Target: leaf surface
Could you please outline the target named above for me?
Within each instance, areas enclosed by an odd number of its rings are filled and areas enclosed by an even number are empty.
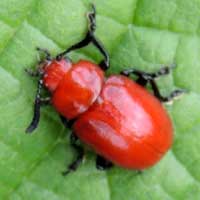
[[[31,119],[33,102],[36,89],[36,80],[30,78],[24,73],[24,69],[28,67],[34,68],[37,63],[37,54],[35,50],[36,46],[47,48],[54,55],[83,38],[87,27],[86,13],[89,9],[89,0],[80,0],[0,0],[0,115],[0,199],[21,200],[25,199],[38,200],[74,200],[78,199],[87,200],[173,200],[200,200],[200,156],[199,152],[200,142],[200,64],[199,60],[200,44],[200,0],[170,0],[166,1],[160,0],[126,0],[120,1],[108,0],[98,0],[94,2],[97,9],[97,35],[105,45],[111,56],[111,68],[108,73],[119,73],[122,69],[133,67],[151,72],[158,70],[161,66],[176,63],[177,67],[171,75],[162,78],[158,81],[162,94],[166,95],[175,88],[183,88],[188,92],[180,99],[176,101],[172,105],[166,106],[174,123],[175,135],[173,147],[160,163],[141,174],[116,167],[106,172],[97,171],[94,164],[95,157],[93,153],[88,152],[84,162],[76,173],[72,173],[66,177],[61,176],[61,173],[74,157],[76,153],[69,147],[69,136],[70,130],[66,130],[62,125],[55,111],[51,108],[43,108],[40,125],[33,135],[25,135],[24,131]],[[94,47],[90,46],[82,50],[70,54],[74,60],[85,58],[98,62],[102,58]]]

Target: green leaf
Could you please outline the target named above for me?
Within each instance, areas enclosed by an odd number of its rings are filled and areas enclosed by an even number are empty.
[[[172,150],[155,166],[141,174],[116,167],[106,172],[96,170],[94,162],[94,153],[88,152],[84,162],[76,173],[72,173],[65,177],[60,174],[76,155],[69,145],[69,131],[63,127],[53,108],[43,108],[40,125],[33,135],[25,135],[24,131],[31,119],[33,112],[33,100],[36,89],[36,80],[28,78],[23,69],[28,67],[35,68],[37,61],[37,54],[35,50],[37,46],[49,49],[54,55],[82,38],[87,28],[86,12],[90,9],[88,0],[0,0],[0,7],[0,117],[0,199],[21,200],[25,199],[38,200],[74,200],[78,199],[85,200],[167,200],[200,200],[200,194],[200,113],[200,56],[200,0],[137,0],[125,0],[121,1],[107,0],[98,0],[94,2],[97,9],[97,36],[103,41],[111,56],[111,68],[109,73],[117,73],[121,70],[132,66],[147,71],[154,71],[165,65],[176,63],[177,67],[172,74],[159,80],[159,83],[162,93],[166,95],[175,88],[182,88],[188,91],[183,97],[167,107],[174,123],[175,136]],[[101,57],[94,47],[90,46],[84,49],[71,54],[74,59],[87,58],[97,62]]]

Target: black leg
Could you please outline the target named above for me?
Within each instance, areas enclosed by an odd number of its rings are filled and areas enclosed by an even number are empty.
[[[132,74],[136,75],[138,78],[136,79],[136,83],[137,83],[142,86],[145,87],[148,82],[144,77],[144,73],[146,74],[146,73],[138,70],[132,69],[127,69],[129,70],[124,70],[120,72],[120,74],[128,77]]]
[[[144,86],[148,83],[150,83],[151,86],[155,96],[162,102],[168,102],[179,96],[185,92],[182,90],[176,90],[171,93],[168,97],[164,97],[160,94],[159,90],[155,81],[155,79],[161,76],[163,76],[169,74],[171,70],[172,69],[176,66],[174,65],[172,65],[169,67],[166,66],[161,68],[161,69],[154,73],[150,73],[144,72],[140,70],[134,69],[130,69],[122,71],[120,74],[127,76],[129,76],[132,74],[138,76],[138,79],[135,81],[139,84],[143,86]]]
[[[85,38],[81,41],[76,44],[75,44],[70,47],[65,51],[58,55],[57,56],[57,60],[59,60],[65,56],[65,54],[69,53],[71,51],[82,48],[88,45],[91,41],[91,37],[90,33],[87,33]]]
[[[75,149],[77,153],[77,157],[76,158],[67,168],[67,170],[62,173],[64,176],[70,173],[71,172],[76,170],[81,163],[83,159],[84,155],[84,150],[81,146],[77,144],[78,139],[76,135],[73,132],[70,136],[70,145]],[[63,124],[66,128],[72,128],[74,121],[75,120],[68,120],[64,117],[61,115],[60,114],[60,118]]]
[[[111,162],[105,159],[99,155],[97,155],[96,160],[96,168],[99,170],[105,170],[110,169],[113,165]]]
[[[77,139],[77,137],[73,132],[70,137],[70,142],[71,146],[75,149],[77,153],[77,157],[76,158],[67,168],[67,170],[62,173],[65,176],[69,174],[71,172],[76,171],[76,170],[80,165],[82,162],[84,155],[84,151],[83,147],[77,144],[78,137]]]
[[[41,90],[43,86],[43,82],[44,81],[40,80],[39,79],[38,84],[35,100],[34,105],[34,114],[32,120],[30,124],[26,130],[26,133],[31,133],[37,128],[40,118],[40,110],[41,106],[46,105],[50,103],[50,99],[49,97],[47,98],[41,98]]]
[[[145,87],[147,85],[148,81],[142,77],[138,76],[140,77],[136,80],[136,84],[137,83],[142,86]]]
[[[51,98],[49,97],[42,98],[41,96],[40,101],[41,106],[45,106],[50,104],[51,100]]]
[[[131,69],[123,70],[121,73],[122,75],[129,76],[132,74],[133,74],[147,81],[158,78],[161,76],[163,76],[169,74],[172,69],[175,68],[175,65],[171,65],[170,67],[166,66],[161,68],[161,69],[154,73],[150,73],[135,69]]]
[[[184,92],[184,90],[175,90],[172,92],[171,93],[169,96],[165,97],[164,97],[161,95],[157,85],[155,81],[155,79],[154,81],[153,79],[149,81],[150,83],[155,96],[162,102],[169,102],[176,98],[177,97],[183,94]]]
[[[139,175],[143,174],[143,171],[142,170],[138,170],[135,172]]]
[[[74,121],[75,120],[67,120],[64,116],[60,115],[60,117],[61,121],[66,128],[70,128],[71,129],[73,125]]]
[[[104,59],[100,64],[100,65],[104,71],[105,70],[109,68],[109,56],[107,52],[99,40],[95,37],[94,33],[96,28],[96,11],[94,5],[92,5],[92,11],[88,13],[88,17],[89,23],[88,31],[84,39],[81,41],[73,45],[63,52],[58,55],[57,54],[57,59],[59,60],[63,57],[68,53],[71,51],[82,48],[90,44],[91,43],[97,48],[104,57]]]
[[[103,46],[100,41],[98,41],[94,36],[92,42],[95,46],[96,46],[104,57],[104,61],[103,59],[99,64],[102,69],[102,70],[106,71],[108,68],[109,70],[110,60],[109,56],[107,52]]]

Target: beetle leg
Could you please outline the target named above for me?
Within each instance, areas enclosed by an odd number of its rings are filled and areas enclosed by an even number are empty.
[[[164,97],[161,95],[159,90],[155,81],[155,79],[161,76],[163,76],[169,74],[171,69],[172,69],[176,66],[174,65],[170,65],[172,66],[167,67],[169,66],[162,67],[161,69],[154,73],[148,73],[140,70],[134,69],[130,69],[122,71],[120,74],[127,76],[129,76],[132,74],[138,76],[138,79],[135,81],[142,86],[146,86],[147,83],[150,83],[151,86],[155,96],[162,102],[170,102],[170,101],[184,93],[184,90],[174,90],[168,97]]]
[[[89,23],[88,27],[88,31],[86,34],[85,38],[79,42],[73,45],[63,52],[59,54],[58,54],[56,58],[59,60],[64,56],[71,51],[82,48],[90,44],[91,43],[98,49],[103,56],[104,58],[104,60],[99,63],[101,64],[99,64],[102,69],[105,70],[109,68],[109,56],[107,52],[103,46],[103,44],[95,37],[94,33],[96,29],[96,12],[95,7],[92,3],[92,11],[87,14],[88,19]]]
[[[180,96],[186,92],[183,90],[178,89],[173,91],[169,96],[165,97],[164,97],[161,95],[157,85],[155,81],[155,79],[154,81],[153,79],[149,81],[150,83],[155,96],[162,102],[170,102],[174,99]]]
[[[106,71],[108,68],[109,70],[110,60],[109,56],[107,52],[103,46],[100,42],[100,41],[97,40],[97,38],[93,37],[92,43],[96,46],[104,57],[104,61],[103,59],[99,64],[99,66],[100,66],[102,70]]]
[[[168,75],[171,71],[172,70],[177,66],[174,64],[173,64],[169,66],[165,66],[159,69],[157,72],[153,73],[149,73],[149,74],[153,80],[154,79],[159,78],[161,76]]]
[[[75,120],[67,120],[64,116],[60,115],[60,117],[61,121],[66,128],[70,128],[71,129],[73,125],[74,121]]]
[[[135,69],[132,68],[132,69],[123,70],[120,74],[127,76],[131,76],[129,75],[133,74],[135,75],[138,76],[138,79],[135,81],[139,84],[143,86],[145,86],[150,80],[158,78],[161,76],[163,76],[169,74],[171,70],[172,69],[176,66],[174,65],[170,65],[172,66],[167,67],[169,66],[162,67],[161,69],[154,73],[150,73]]]
[[[110,169],[113,165],[111,162],[105,159],[99,155],[97,155],[96,160],[96,168],[99,170],[105,170]]]
[[[63,172],[63,175],[66,175],[72,171],[75,171],[81,163],[83,158],[84,154],[83,148],[76,144],[76,143],[78,139],[76,135],[72,133],[71,137],[70,138],[70,143],[73,148],[77,151],[78,155],[75,161],[74,161],[70,164],[65,172]],[[106,160],[102,157],[98,155],[97,154],[96,163],[96,168],[100,170],[105,170],[110,168],[114,165],[112,163]],[[72,128],[73,122],[73,120],[68,121],[66,118],[60,115],[61,120],[65,127],[68,128]]]
[[[140,77],[136,80],[136,84],[137,83],[142,86],[145,87],[147,85],[148,81],[141,76],[138,76]]]
[[[147,73],[139,70],[138,70],[131,68],[133,69],[129,69],[121,71],[120,74],[128,77],[132,74],[136,75],[138,78],[136,81],[139,85],[143,86],[147,86],[145,85],[149,82],[144,78],[144,74],[145,74]]]
[[[41,106],[45,106],[50,104],[51,100],[51,98],[49,97],[42,98],[41,96],[40,101]]]
[[[84,150],[81,146],[77,144],[78,138],[73,132],[70,136],[70,144],[77,152],[77,156],[75,160],[67,167],[67,170],[62,173],[64,176],[70,173],[71,172],[76,170],[81,163],[83,159],[84,155]],[[74,121],[75,120],[68,120],[64,117],[61,114],[60,117],[61,121],[66,128],[72,128]]]
[[[165,66],[161,68],[156,72],[152,73],[145,72],[141,70],[135,69],[133,68],[124,70],[120,73],[123,75],[128,76],[132,74],[134,74],[138,76],[144,77],[146,79],[154,79],[159,77],[165,75],[169,74],[171,70],[175,68],[176,67],[174,64],[170,66]]]
[[[77,144],[78,137],[73,133],[72,133],[70,137],[70,144],[77,152],[77,156],[76,158],[72,163],[68,165],[67,170],[62,173],[65,176],[69,174],[71,172],[76,171],[80,164],[81,164],[84,157],[84,150],[82,146],[81,148],[81,146]]]
[[[40,119],[40,110],[41,106],[46,105],[50,103],[50,99],[49,97],[45,98],[41,98],[41,90],[43,86],[43,82],[44,81],[40,80],[39,79],[38,84],[35,100],[34,105],[34,114],[32,120],[30,124],[26,130],[26,133],[30,133],[34,131],[37,127]]]

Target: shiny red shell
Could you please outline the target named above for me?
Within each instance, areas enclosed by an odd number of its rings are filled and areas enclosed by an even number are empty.
[[[76,134],[82,141],[94,149],[96,152],[112,162],[124,168],[141,170],[152,166],[158,162],[168,150],[171,146],[173,139],[173,129],[171,121],[166,111],[158,100],[144,88],[124,76],[112,76],[105,80],[103,72],[98,66],[88,61],[83,61],[73,64],[63,59],[62,61],[53,62],[44,68],[46,74],[43,79],[45,86],[52,92],[52,103],[56,110],[68,119],[77,118],[73,127]]]
[[[53,62],[49,66],[45,68],[46,76],[45,74],[43,80],[45,85],[52,93],[52,97],[51,101],[56,110],[62,115],[68,119],[72,119],[76,117],[87,110],[94,102],[97,98],[101,91],[104,79],[104,74],[102,70],[96,65],[91,62],[82,60],[75,64],[72,64],[70,61],[62,59],[64,60],[57,61],[57,63]],[[54,71],[50,70],[54,68]]]
[[[90,146],[99,154],[116,164],[124,168],[141,170],[152,166],[158,162],[168,150],[171,146],[173,138],[173,130],[171,121],[167,113],[159,101],[144,88],[137,84],[133,81],[123,76],[113,76],[107,79],[97,100],[89,110],[80,116],[78,120],[74,123],[74,128],[77,135],[81,140]]]
[[[60,82],[63,78],[64,76],[69,70],[72,66],[72,63],[70,61],[63,59],[59,61],[55,60],[51,61],[53,62],[48,62],[48,63],[44,65],[43,69],[45,72],[43,80],[45,86],[50,92],[54,92],[59,84],[60,84]]]

